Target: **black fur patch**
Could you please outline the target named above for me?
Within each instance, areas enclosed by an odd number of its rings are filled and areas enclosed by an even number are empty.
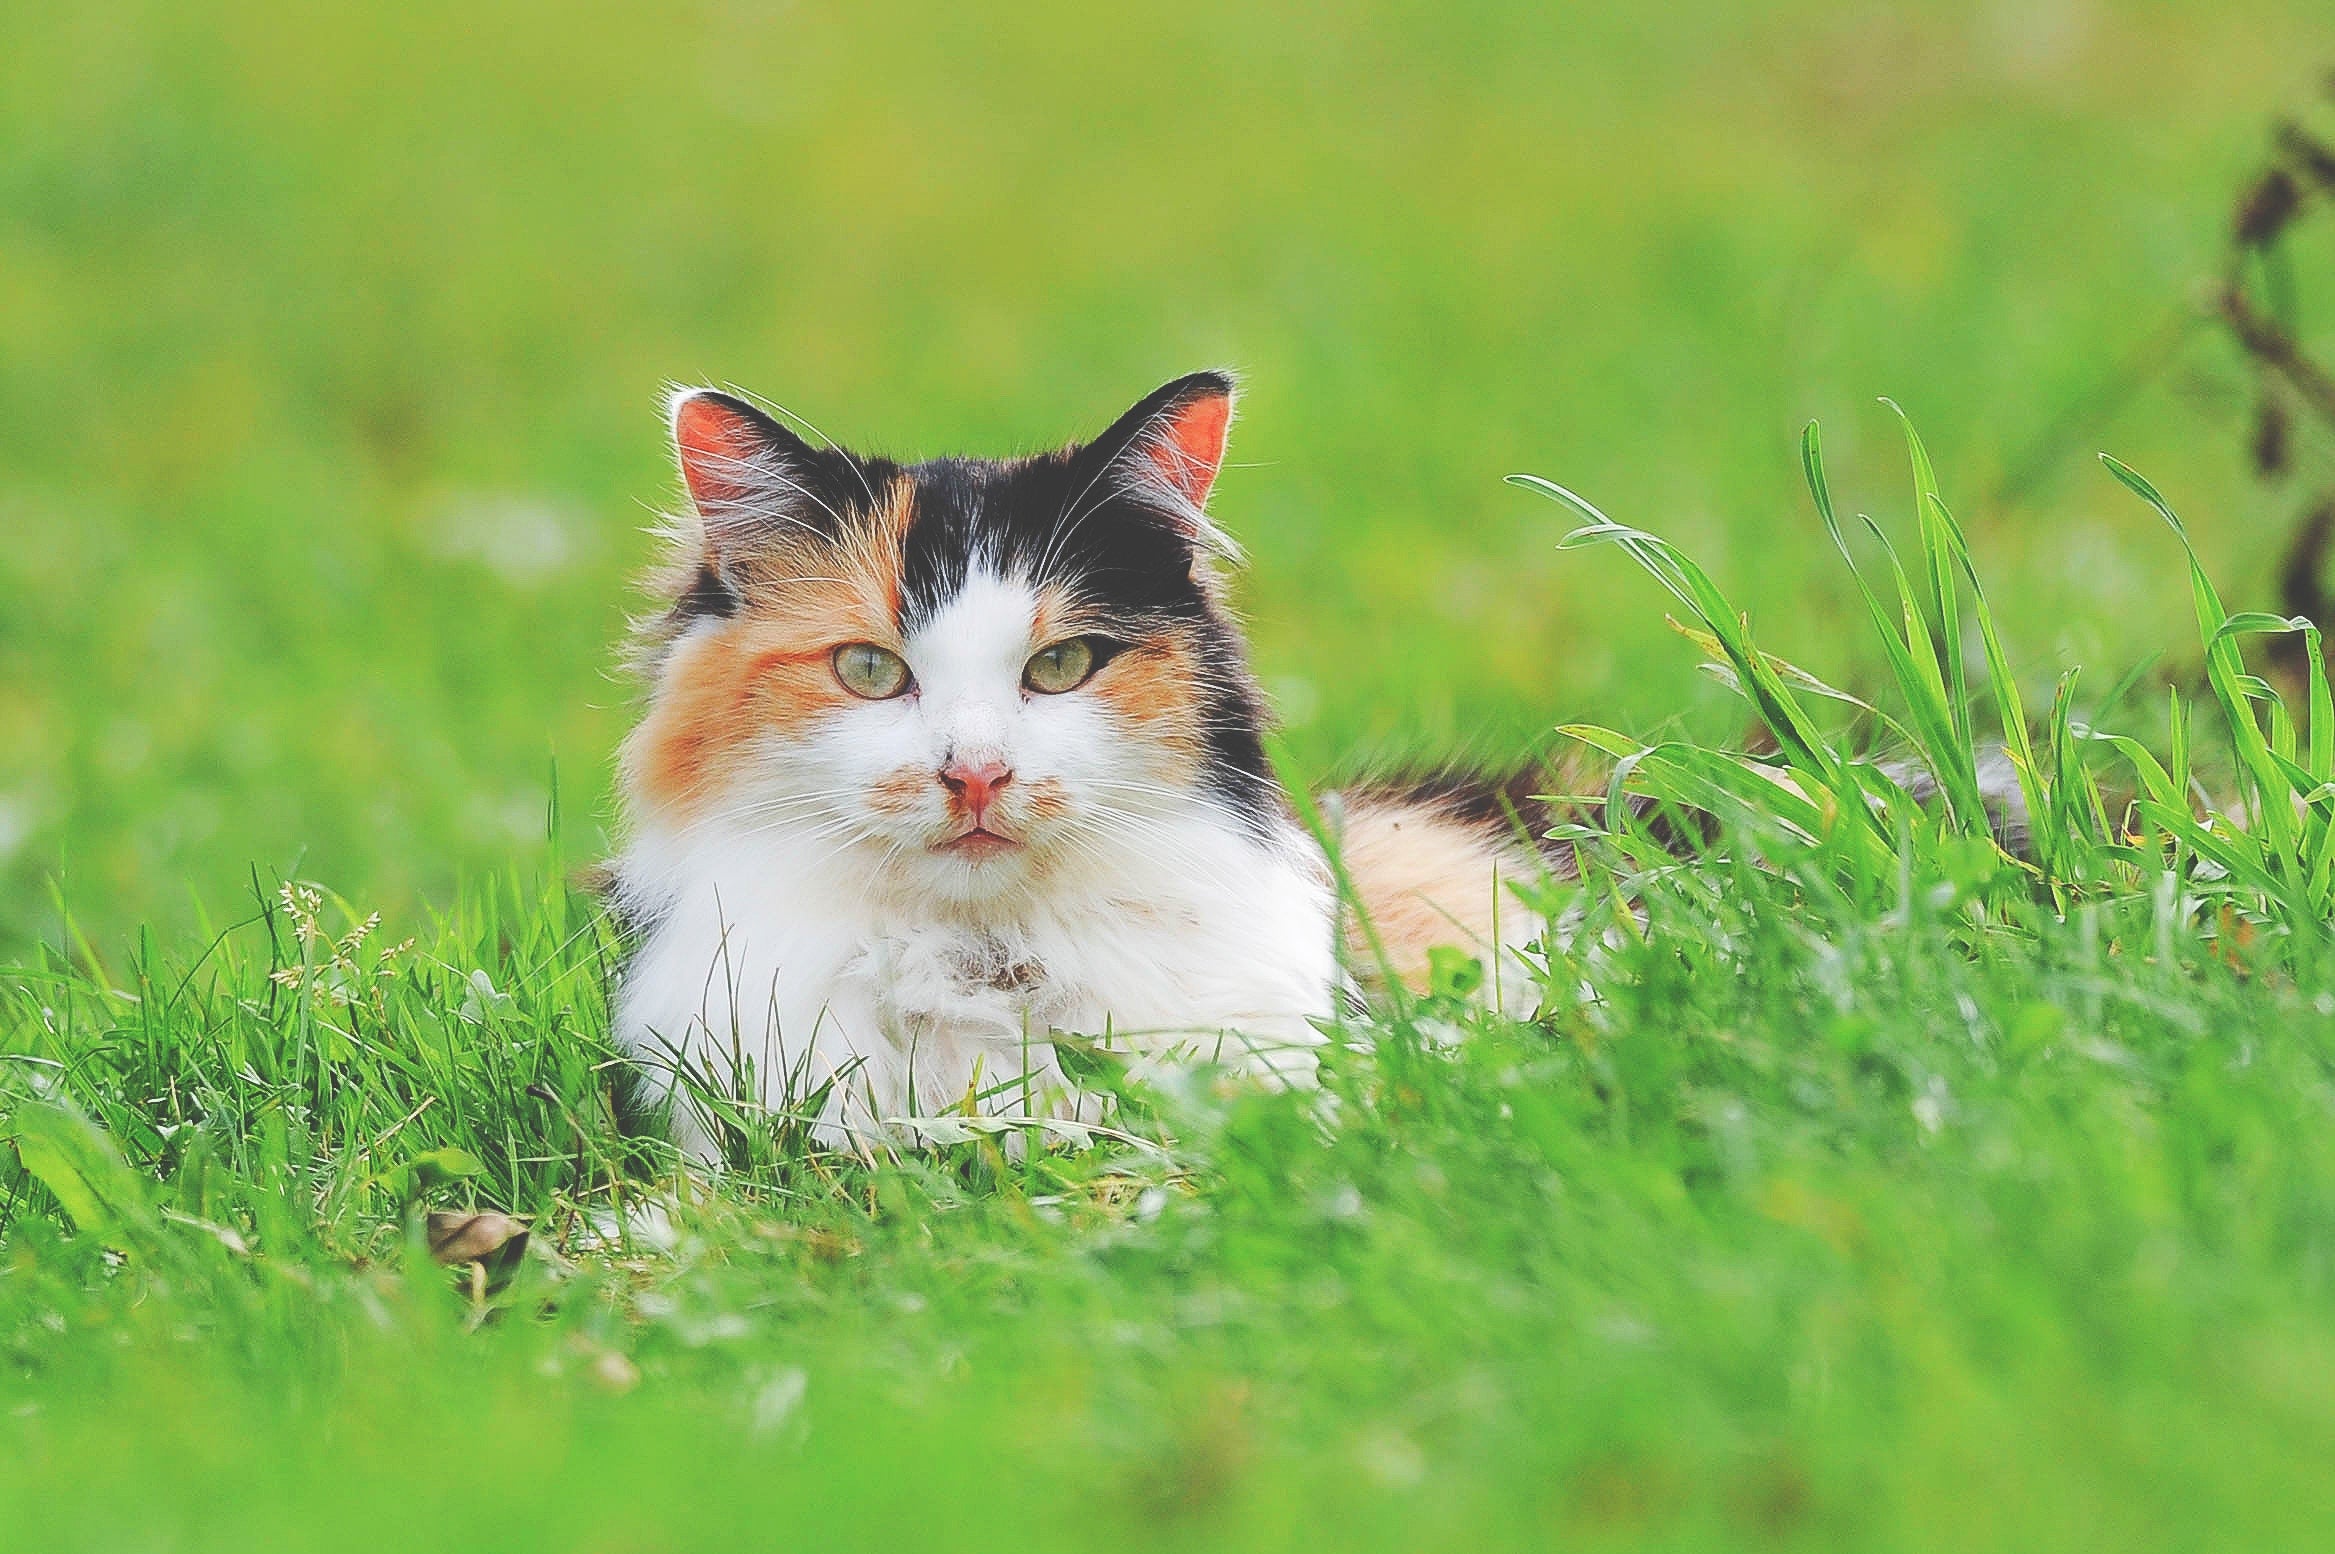
[[[705,618],[726,618],[736,613],[742,601],[736,590],[727,582],[714,564],[709,560],[701,565],[689,585],[673,603],[672,612],[674,624],[681,627]]]
[[[1546,855],[1555,849],[1544,837],[1561,817],[1544,796],[1554,787],[1549,774],[1536,764],[1503,772],[1484,772],[1462,767],[1436,767],[1381,776],[1343,786],[1341,790],[1352,802],[1393,804],[1431,810],[1465,825],[1525,841]]]
[[[976,560],[1002,574],[1070,589],[1136,633],[1178,629],[1197,644],[1201,711],[1207,745],[1209,790],[1261,834],[1285,803],[1262,746],[1267,714],[1251,677],[1241,636],[1200,581],[1193,539],[1172,515],[1142,501],[1117,464],[1157,416],[1197,392],[1229,392],[1229,379],[1202,373],[1157,392],[1092,444],[1020,462],[941,459],[906,468],[915,494],[903,560],[902,629],[911,631],[961,591]]]
[[[1375,777],[1349,784],[1340,789],[1351,801],[1423,808],[1507,839],[1526,840],[1559,875],[1570,875],[1576,867],[1573,843],[1550,839],[1550,833],[1566,821],[1594,820],[1595,816],[1549,797],[1573,786],[1562,772],[1544,763],[1527,763],[1502,772],[1486,772],[1464,767],[1439,767]],[[1628,802],[1631,811],[1657,844],[1684,857],[1708,844],[1717,833],[1713,817],[1699,811],[1681,811],[1635,795]]]

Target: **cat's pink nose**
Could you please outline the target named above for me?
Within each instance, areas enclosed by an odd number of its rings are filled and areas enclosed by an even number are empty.
[[[974,762],[951,760],[939,773],[940,781],[955,796],[964,802],[977,825],[998,791],[1012,779],[1012,770],[1003,763],[993,760]]]

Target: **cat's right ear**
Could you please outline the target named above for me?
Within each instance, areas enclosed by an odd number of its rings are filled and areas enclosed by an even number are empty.
[[[732,395],[708,388],[675,391],[668,404],[672,435],[684,483],[702,525],[708,549],[707,562],[718,566],[731,551],[786,529],[815,529],[825,509],[813,492],[818,455],[807,443],[751,404]]]

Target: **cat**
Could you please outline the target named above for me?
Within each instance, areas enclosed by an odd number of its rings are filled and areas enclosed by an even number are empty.
[[[682,1149],[711,1162],[723,1143],[681,1073],[770,1109],[806,1112],[815,1137],[864,1151],[916,1117],[965,1112],[1094,1120],[1098,1108],[1062,1067],[1055,1036],[1098,1038],[1142,1063],[1199,1059],[1268,1084],[1305,1083],[1329,1028],[1394,978],[1420,985],[1435,946],[1456,946],[1488,967],[1490,996],[1528,1003],[1531,979],[1517,953],[1543,926],[1505,884],[1565,862],[1533,841],[1534,782],[1444,776],[1323,796],[1324,847],[1266,759],[1267,709],[1225,592],[1239,550],[1207,513],[1233,417],[1234,379],[1210,370],[1159,387],[1090,441],[1034,457],[897,463],[808,442],[741,397],[704,388],[676,392],[668,410],[686,503],[635,645],[647,707],[620,752],[622,838],[610,898],[631,944],[614,996],[614,1029]]]

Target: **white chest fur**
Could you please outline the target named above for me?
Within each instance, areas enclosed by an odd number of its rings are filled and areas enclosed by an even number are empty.
[[[1312,846],[1294,832],[1265,843],[1212,815],[1190,819],[1152,864],[1122,862],[1116,873],[1065,874],[981,912],[884,892],[866,867],[787,839],[721,834],[637,838],[619,868],[628,907],[650,923],[616,993],[616,1032],[659,1092],[670,1089],[677,1066],[766,1109],[789,1109],[827,1088],[817,1131],[834,1144],[884,1135],[895,1118],[973,1109],[995,1115],[1079,1116],[1083,1102],[1054,1057],[1055,1032],[1102,1038],[1139,1057],[1189,1052],[1281,1078],[1308,1074],[1336,983],[1333,895]],[[675,1138],[702,1154],[710,1142],[685,1099],[674,1105]]]

